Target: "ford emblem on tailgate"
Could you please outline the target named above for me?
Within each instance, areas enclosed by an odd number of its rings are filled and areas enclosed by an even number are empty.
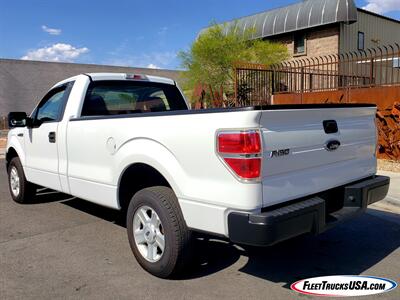
[[[326,149],[326,150],[330,151],[334,151],[338,149],[340,147],[341,143],[337,140],[332,140],[327,142],[325,147]]]

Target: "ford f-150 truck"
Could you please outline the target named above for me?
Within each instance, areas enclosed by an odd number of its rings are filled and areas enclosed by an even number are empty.
[[[16,202],[25,203],[33,201],[39,185],[114,209],[126,212],[126,224],[130,247],[141,266],[152,274],[163,278],[173,276],[183,269],[189,258],[192,233],[198,231],[226,238],[237,244],[266,246],[307,233],[318,234],[341,221],[355,216],[365,211],[368,205],[385,198],[389,185],[389,178],[376,175],[376,153],[377,135],[375,122],[376,106],[367,104],[296,105],[197,110],[191,110],[176,83],[171,79],[135,74],[96,73],[79,75],[58,83],[48,92],[29,116],[20,112],[9,113],[9,131],[6,158],[11,196]]]

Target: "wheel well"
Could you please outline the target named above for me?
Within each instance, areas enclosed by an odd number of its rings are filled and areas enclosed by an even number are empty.
[[[6,163],[7,169],[8,169],[9,164],[14,157],[18,157],[18,155],[15,149],[13,148],[9,148],[6,155]]]
[[[135,193],[144,188],[155,186],[163,186],[170,187],[168,181],[157,170],[150,166],[142,163],[138,163],[130,166],[125,170],[120,180],[118,196],[120,206],[122,210],[126,210],[132,197],[133,197]]]

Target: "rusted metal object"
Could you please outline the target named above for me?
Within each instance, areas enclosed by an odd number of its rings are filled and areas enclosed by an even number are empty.
[[[220,89],[214,89],[211,85],[201,84],[197,84],[192,92],[191,98],[196,100],[193,105],[192,103],[192,108],[197,109],[216,108],[225,107],[224,96],[224,90],[222,86]],[[238,106],[236,105],[230,105],[233,106]]]
[[[386,109],[382,109],[378,111],[377,116],[377,124],[379,136],[379,142],[378,157],[385,159],[398,160],[400,159],[400,102],[395,102],[393,106]]]
[[[361,88],[342,89],[329,91],[319,91],[303,93],[295,93],[277,94],[273,95],[273,104],[297,104],[320,103],[369,103],[376,104],[379,109],[385,109],[394,105],[392,104],[400,101],[400,84],[396,85]]]

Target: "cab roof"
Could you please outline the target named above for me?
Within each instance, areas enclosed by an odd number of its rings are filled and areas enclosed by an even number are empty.
[[[62,80],[53,86],[56,87],[65,83],[76,80],[80,76],[89,76],[93,81],[108,80],[119,80],[144,81],[162,83],[166,84],[175,85],[175,81],[171,79],[163,77],[148,75],[144,74],[128,73],[87,73],[75,76]]]

